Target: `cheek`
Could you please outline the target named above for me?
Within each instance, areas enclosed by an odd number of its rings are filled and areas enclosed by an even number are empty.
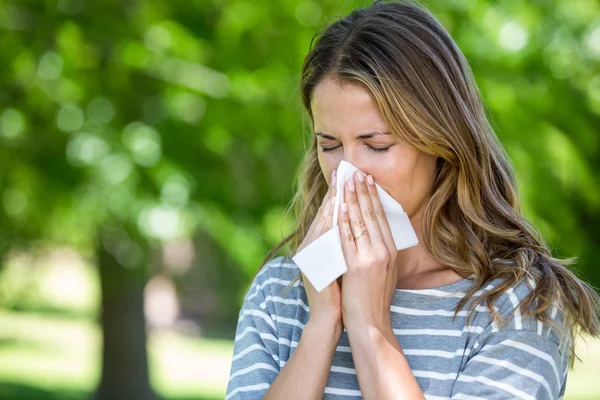
[[[374,165],[370,172],[373,176],[376,182],[398,202],[409,211],[418,206],[430,193],[432,184],[432,180],[435,172],[435,159],[430,160],[426,157],[421,157],[406,153],[404,157],[394,157],[389,160],[382,159],[380,164]]]
[[[335,159],[330,155],[326,154],[324,155],[319,151],[318,158],[319,165],[328,185],[330,185],[331,181],[331,174],[333,170],[339,163],[335,161]]]

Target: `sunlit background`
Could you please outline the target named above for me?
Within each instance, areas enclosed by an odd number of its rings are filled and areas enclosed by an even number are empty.
[[[95,395],[101,399],[223,399],[228,378],[237,316],[245,288],[267,252],[292,225],[282,214],[294,190],[293,179],[309,132],[297,89],[301,63],[312,37],[323,24],[369,1],[251,0],[126,1],[120,0],[0,1],[0,399],[83,399]],[[530,2],[466,0],[424,1],[452,35],[470,62],[486,102],[490,118],[516,166],[525,214],[540,228],[557,256],[579,256],[573,271],[596,287],[600,286],[600,129],[600,4],[594,0]],[[569,374],[566,399],[600,399],[600,340],[577,343],[581,360]]]

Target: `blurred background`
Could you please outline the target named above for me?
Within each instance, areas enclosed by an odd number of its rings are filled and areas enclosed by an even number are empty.
[[[297,88],[301,64],[314,33],[327,22],[371,1],[313,0],[101,0],[0,0],[0,239],[0,399],[152,399],[223,399],[226,387],[239,308],[247,285],[267,253],[288,231],[292,223],[284,218],[284,210],[294,191],[294,178],[309,131]],[[448,30],[471,63],[497,133],[508,150],[517,171],[525,214],[541,229],[556,255],[580,257],[572,269],[582,278],[600,287],[600,149],[600,2],[593,0],[522,2],[470,0],[433,0],[424,2]],[[569,374],[566,399],[600,399],[600,342],[590,339],[577,344],[581,360]]]

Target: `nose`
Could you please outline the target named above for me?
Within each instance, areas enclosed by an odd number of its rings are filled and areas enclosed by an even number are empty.
[[[343,155],[342,159],[348,162],[358,168],[359,168],[360,160],[358,155],[356,149],[354,149],[350,146],[345,146],[343,149]]]
[[[345,153],[343,159],[343,160],[348,162],[357,168],[362,171],[365,171],[364,168],[367,165],[364,165],[364,160],[362,160],[358,157],[356,155],[352,155],[349,153]]]

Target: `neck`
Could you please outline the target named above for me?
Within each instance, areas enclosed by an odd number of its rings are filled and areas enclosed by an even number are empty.
[[[432,253],[426,247],[423,240],[423,227],[422,225],[423,213],[421,209],[413,216],[409,218],[419,241],[418,245],[402,250],[397,253],[396,263],[397,275],[397,288],[409,286],[417,282],[421,281],[423,277],[433,273],[442,271],[448,269],[436,260]]]

